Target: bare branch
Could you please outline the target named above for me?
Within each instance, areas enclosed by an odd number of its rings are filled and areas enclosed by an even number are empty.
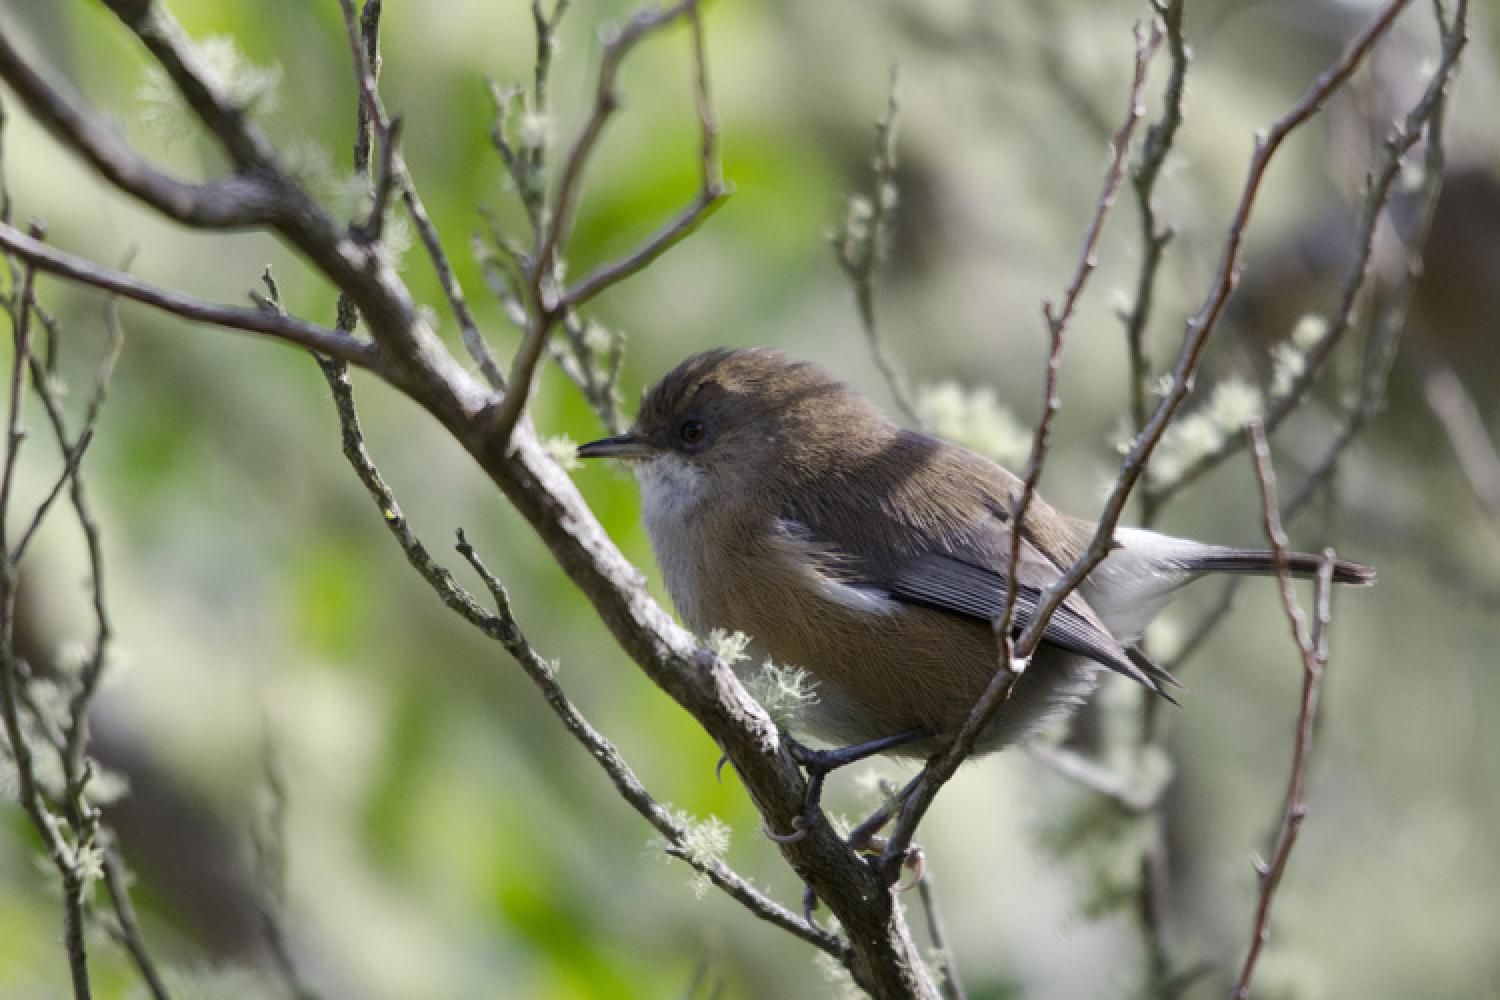
[[[1423,136],[1430,133],[1443,108],[1445,96],[1467,42],[1467,0],[1459,0],[1451,30],[1444,37],[1441,58],[1423,94],[1400,127],[1386,142],[1386,159],[1369,182],[1355,240],[1356,252],[1340,291],[1339,301],[1325,332],[1307,353],[1305,367],[1284,396],[1275,400],[1263,418],[1266,431],[1272,434],[1300,405],[1355,319],[1355,308],[1369,276],[1377,229],[1405,155]],[[1243,446],[1243,439],[1235,435],[1191,465],[1169,483],[1147,485],[1158,506],[1215,467]],[[1371,34],[1371,29],[1388,25],[1406,4],[1391,3],[1363,35],[1371,45],[1379,33]],[[1316,111],[1331,90],[1347,76],[1346,72],[1310,104],[1305,98],[1299,108],[1303,113],[1292,128]],[[1274,128],[1267,141],[1279,144],[1280,138]],[[1223,297],[1234,288],[1231,281]]]
[[[560,317],[576,309],[607,288],[643,269],[695,230],[729,194],[718,161],[718,125],[712,110],[698,0],[684,0],[670,7],[643,9],[623,29],[605,37],[593,108],[564,162],[558,188],[528,267],[526,292],[528,320],[523,341],[512,364],[508,392],[494,413],[494,434],[501,440],[508,440],[524,408],[551,330]],[[605,125],[621,103],[615,86],[619,68],[629,51],[645,37],[679,19],[687,19],[692,31],[695,66],[695,97],[701,132],[701,188],[692,202],[633,251],[618,260],[600,267],[564,292],[556,287],[561,252],[570,234],[580,197],[582,177]]]
[[[0,24],[0,74],[47,130],[74,150],[110,182],[178,222],[199,228],[228,229],[256,227],[272,222],[282,201],[282,193],[262,176],[238,175],[227,179],[197,184],[182,181],[156,169],[132,151],[112,130],[86,115],[23,61]]]
[[[941,915],[930,873],[925,870],[915,883],[925,916],[929,935],[935,952],[939,983],[944,1000],[966,1000],[967,995],[959,976],[957,966]]]
[[[373,230],[372,239],[378,239],[385,201],[393,185],[398,189],[446,295],[466,348],[493,390],[504,389],[504,380],[473,315],[463,291],[399,149],[399,122],[388,117],[378,93],[378,32],[383,0],[365,0],[362,17],[355,14],[354,0],[339,0],[361,99],[361,137],[367,133],[363,123],[367,119],[380,142],[380,168],[374,188],[375,202],[369,227]],[[368,172],[368,150],[366,146],[364,164],[356,163],[356,170]]]
[[[1446,88],[1456,70],[1457,60],[1445,57],[1447,82],[1439,81],[1439,73],[1412,111],[1425,110],[1418,120],[1409,115],[1407,122],[1424,121],[1426,140],[1422,187],[1417,197],[1419,221],[1406,247],[1405,269],[1394,286],[1386,293],[1370,324],[1373,331],[1364,354],[1358,397],[1334,439],[1312,467],[1294,495],[1284,504],[1283,517],[1289,521],[1301,513],[1336,469],[1343,455],[1381,410],[1422,261],[1422,254],[1441,189],[1445,160]],[[1236,577],[1225,582],[1218,600],[1202,617],[1175,657],[1172,669],[1187,661],[1225,618],[1245,577]],[[1461,0],[1450,26],[1444,22],[1443,51],[1450,52],[1464,44],[1468,11],[1467,0]],[[1401,157],[1401,143],[1388,143],[1382,174]],[[1366,194],[1367,199],[1384,198],[1385,189],[1375,185]]]
[[[1130,370],[1131,419],[1134,432],[1138,434],[1146,427],[1152,374],[1146,341],[1156,284],[1165,250],[1173,236],[1172,228],[1159,225],[1154,200],[1156,185],[1182,120],[1182,105],[1190,54],[1183,31],[1184,0],[1152,0],[1165,32],[1172,67],[1163,92],[1163,108],[1160,118],[1147,128],[1139,162],[1132,169],[1132,183],[1140,219],[1142,254],[1134,300],[1124,318]],[[1148,497],[1142,520],[1148,528],[1154,519],[1152,505]]]
[[[1275,552],[1282,602],[1303,662],[1303,683],[1289,780],[1279,828],[1270,862],[1257,864],[1260,886],[1250,946],[1231,996],[1235,1000],[1247,1000],[1256,964],[1269,934],[1270,910],[1306,813],[1305,790],[1323,671],[1328,661],[1327,629],[1331,612],[1332,573],[1335,559],[1333,549],[1325,549],[1318,569],[1315,598],[1316,622],[1309,636],[1304,615],[1296,599],[1287,557],[1287,539],[1280,522],[1273,470],[1264,431],[1257,421],[1247,427],[1261,493],[1265,533]]]
[[[379,372],[385,368],[385,362],[377,345],[286,315],[264,310],[220,305],[151,285],[123,272],[115,271],[55,249],[0,222],[0,248],[29,262],[39,270],[146,304],[189,320],[221,328],[265,335],[345,360],[359,367]]]
[[[890,85],[886,113],[875,125],[876,137],[871,162],[873,176],[871,194],[863,199],[850,198],[845,225],[832,238],[836,258],[853,287],[858,314],[874,361],[884,377],[898,407],[915,426],[923,426],[905,373],[889,354],[879,336],[874,305],[874,270],[884,253],[890,224],[890,213],[897,201],[898,191],[895,183],[896,161],[896,125],[899,108],[897,67],[893,64],[890,71]]]
[[[1187,332],[1173,371],[1172,386],[1126,454],[1090,544],[1066,574],[1044,592],[1035,616],[1019,644],[1019,656],[1033,652],[1052,613],[1105,557],[1113,543],[1113,533],[1136,482],[1169,423],[1193,387],[1197,370],[1209,337],[1238,278],[1245,231],[1263,179],[1273,157],[1287,137],[1310,118],[1350,76],[1411,0],[1391,0],[1347,46],[1339,59],[1314,82],[1292,109],[1256,140],[1247,177],[1229,227],[1216,276],[1199,311],[1187,324]]]
[[[24,697],[21,662],[12,644],[18,585],[18,566],[7,532],[15,469],[24,435],[20,422],[24,375],[31,353],[31,320],[34,302],[36,265],[27,261],[22,270],[21,285],[12,306],[14,345],[5,434],[5,453],[0,482],[0,709],[6,742],[17,777],[17,797],[60,880],[62,889],[64,922],[63,937],[75,1000],[87,1000],[91,996],[83,913],[86,884],[78,856],[92,830],[79,828],[80,840],[70,845],[62,830],[61,820],[53,813],[37,775],[29,737],[21,722],[20,705]],[[40,237],[40,227],[32,230]]]
[[[1046,365],[1043,414],[1038,422],[1020,496],[1010,522],[1015,526],[1008,558],[1008,579],[1019,579],[1019,560],[1026,519],[1048,451],[1052,423],[1060,405],[1057,389],[1058,367],[1067,329],[1087,281],[1097,265],[1096,251],[1104,224],[1123,180],[1128,144],[1143,113],[1141,100],[1149,63],[1161,41],[1160,27],[1154,22],[1149,32],[1135,27],[1134,68],[1126,113],[1111,142],[1111,158],[1073,273],[1065,289],[1061,308],[1055,308],[1049,299],[1043,302],[1042,311],[1050,343]],[[1004,609],[995,626],[999,656],[996,673],[951,744],[928,763],[903,807],[881,860],[888,877],[903,858],[917,827],[938,792],[972,750],[984,728],[1008,698],[1029,662],[1036,643],[1016,649],[1012,632],[1018,587],[1007,587]],[[1041,634],[1034,620],[1029,633]]]
[[[686,832],[679,821],[650,794],[611,742],[598,732],[567,697],[556,679],[556,667],[542,658],[528,642],[515,619],[505,589],[486,567],[461,531],[458,536],[458,550],[480,575],[495,601],[496,611],[488,612],[437,562],[409,526],[394,495],[374,464],[363,438],[347,373],[326,363],[323,368],[338,411],[345,454],[410,563],[449,608],[506,649],[540,690],[567,730],[602,767],[623,798],[664,837],[676,854],[763,920],[776,924],[842,961],[848,959],[848,946],[842,940],[776,903],[719,860],[685,851]]]
[[[144,937],[129,894],[128,878],[111,830],[101,828],[100,843],[103,854],[103,869],[105,886],[119,926],[119,938],[130,954],[153,1000],[169,1000],[170,995],[154,960],[144,945]]]

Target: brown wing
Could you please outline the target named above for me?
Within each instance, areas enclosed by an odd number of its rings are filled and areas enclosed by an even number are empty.
[[[925,435],[905,431],[880,463],[840,470],[836,480],[804,483],[797,495],[804,501],[788,507],[781,517],[828,556],[822,570],[853,586],[877,589],[897,600],[994,625],[1003,612],[1012,532],[1007,509],[1016,484],[1015,477],[988,460]],[[1138,666],[1076,591],[1051,615],[1042,642],[1091,659],[1160,693],[1170,678],[1159,668]],[[1027,537],[1021,545],[1014,623],[1024,630],[1036,614],[1042,590],[1063,576],[1058,564]]]

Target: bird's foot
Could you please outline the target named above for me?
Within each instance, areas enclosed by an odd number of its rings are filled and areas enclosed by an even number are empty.
[[[913,729],[882,738],[831,750],[820,750],[809,747],[787,736],[788,748],[793,758],[803,769],[807,777],[807,787],[801,812],[793,820],[791,833],[781,834],[767,830],[767,836],[779,843],[794,843],[803,839],[816,821],[820,811],[821,796],[826,778],[833,771],[899,747],[928,738],[931,734],[927,730]]]

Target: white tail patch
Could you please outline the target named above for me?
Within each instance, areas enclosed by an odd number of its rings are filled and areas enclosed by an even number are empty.
[[[1195,574],[1183,568],[1205,546],[1200,543],[1138,528],[1119,527],[1114,534],[1119,544],[1089,576],[1081,587],[1085,600],[1115,637],[1124,643],[1140,636],[1176,590],[1192,580]]]

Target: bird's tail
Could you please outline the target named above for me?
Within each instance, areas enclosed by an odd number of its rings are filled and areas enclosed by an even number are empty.
[[[1267,549],[1245,549],[1215,546],[1194,553],[1184,561],[1184,568],[1197,572],[1222,572],[1267,575],[1278,573],[1275,552]],[[1376,582],[1376,570],[1371,566],[1347,560],[1334,559],[1332,579],[1337,583],[1365,586]],[[1318,554],[1293,552],[1287,554],[1287,565],[1292,574],[1303,577],[1315,577],[1323,558]]]

